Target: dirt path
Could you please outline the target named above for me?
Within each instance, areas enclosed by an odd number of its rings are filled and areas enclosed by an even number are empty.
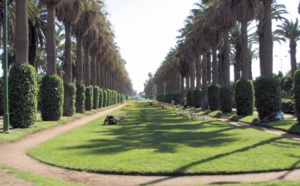
[[[286,171],[268,173],[252,174],[230,175],[202,176],[181,176],[177,177],[167,176],[134,176],[114,175],[96,174],[63,169],[45,164],[33,159],[26,155],[26,152],[30,149],[41,143],[72,129],[82,125],[104,115],[105,115],[114,110],[121,107],[122,105],[117,107],[108,109],[92,115],[49,129],[44,130],[27,136],[16,142],[10,143],[5,143],[0,145],[0,163],[20,170],[58,179],[64,180],[64,181],[88,184],[93,185],[143,185],[147,184],[164,185],[193,185],[200,184],[223,183],[229,183],[252,182],[263,181],[286,180],[300,180],[300,170]]]

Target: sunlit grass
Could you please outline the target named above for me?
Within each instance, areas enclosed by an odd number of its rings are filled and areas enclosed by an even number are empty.
[[[128,115],[122,125],[112,126],[101,126],[104,117],[98,119],[47,142],[29,151],[30,155],[42,161],[55,165],[72,169],[94,172],[130,174],[158,174],[171,175],[194,174],[219,174],[257,172],[292,169],[300,167],[300,142],[280,137],[250,128],[233,126],[227,123],[214,120],[204,120],[196,121],[188,120],[178,115],[173,111],[166,111],[159,108],[155,108],[144,102],[139,102],[128,111]]]

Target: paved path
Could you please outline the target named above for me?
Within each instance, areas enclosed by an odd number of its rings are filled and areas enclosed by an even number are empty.
[[[201,184],[224,183],[258,182],[259,181],[290,180],[300,180],[300,170],[286,171],[266,173],[252,174],[228,175],[204,176],[180,176],[176,177],[172,176],[136,176],[114,175],[97,174],[63,169],[45,164],[33,159],[26,155],[26,152],[37,145],[54,137],[62,134],[67,131],[82,125],[104,115],[122,106],[117,107],[108,109],[92,115],[49,129],[44,130],[27,136],[16,142],[10,143],[5,143],[0,145],[0,163],[8,166],[28,172],[63,180],[73,182],[95,185],[144,185],[148,184],[163,185],[192,185]]]

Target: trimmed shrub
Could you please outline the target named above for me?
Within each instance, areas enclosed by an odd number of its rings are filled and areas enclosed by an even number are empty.
[[[106,88],[104,91],[103,89],[103,99],[104,99],[103,103],[103,107],[107,107],[108,105],[108,92]]]
[[[293,95],[295,107],[295,114],[297,118],[298,122],[300,122],[300,69],[298,69],[294,74],[294,78],[293,87],[294,95]]]
[[[278,79],[273,77],[258,77],[255,81],[254,85],[255,89],[255,103],[257,111],[259,115],[259,119],[262,119],[269,115],[273,113],[281,110],[281,88],[280,83]]]
[[[193,98],[194,102],[194,107],[196,108],[200,108],[201,106],[201,97],[202,93],[200,89],[195,89],[193,92],[194,100]]]
[[[105,106],[103,106],[104,102],[103,104],[104,100],[104,96],[103,89],[101,88],[99,88],[99,106],[97,107],[101,108]]]
[[[81,85],[77,85],[76,98],[76,113],[84,113],[85,111],[85,101],[86,99],[85,94],[85,90],[86,88],[84,84],[79,84]]]
[[[93,95],[93,109],[98,109],[99,107],[99,87],[98,86],[94,86],[93,89],[94,90]]]
[[[73,83],[67,83],[69,84],[64,84],[64,104],[63,115],[66,116],[73,116],[75,112],[76,94],[76,85]]]
[[[207,90],[208,92],[208,97],[209,107],[211,111],[219,110],[220,106],[220,85],[216,84],[217,85],[209,85]]]
[[[231,87],[221,87],[220,94],[220,110],[224,113],[232,112],[233,100],[233,91]]]
[[[34,67],[28,64],[20,63],[16,63],[11,69],[9,75],[8,81],[9,87],[9,109],[10,125],[14,128],[27,128],[34,123],[36,119],[37,107],[37,96],[38,92],[37,83],[37,76],[36,71]]]
[[[191,90],[188,90],[187,95],[187,103],[189,107],[193,107],[194,105],[194,99],[193,90],[189,89]]]
[[[281,110],[285,113],[289,113],[294,114],[295,109],[294,105],[294,101],[291,99],[282,99],[281,105],[282,109]]]
[[[43,77],[40,89],[41,93],[40,95],[41,97],[41,116],[43,121],[59,121],[63,113],[64,89],[64,87],[62,79],[57,75],[47,75]]]
[[[254,106],[254,91],[253,82],[250,80],[246,80],[242,78],[236,82],[235,89],[235,99],[236,105],[237,115],[244,115],[244,116],[253,114]]]
[[[87,111],[91,111],[93,107],[93,86],[87,86],[86,89],[86,109]]]

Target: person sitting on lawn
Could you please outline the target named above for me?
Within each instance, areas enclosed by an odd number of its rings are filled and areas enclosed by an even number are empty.
[[[111,115],[107,115],[106,119],[105,120],[103,125],[114,125],[118,124],[118,123],[117,119],[113,116]]]

